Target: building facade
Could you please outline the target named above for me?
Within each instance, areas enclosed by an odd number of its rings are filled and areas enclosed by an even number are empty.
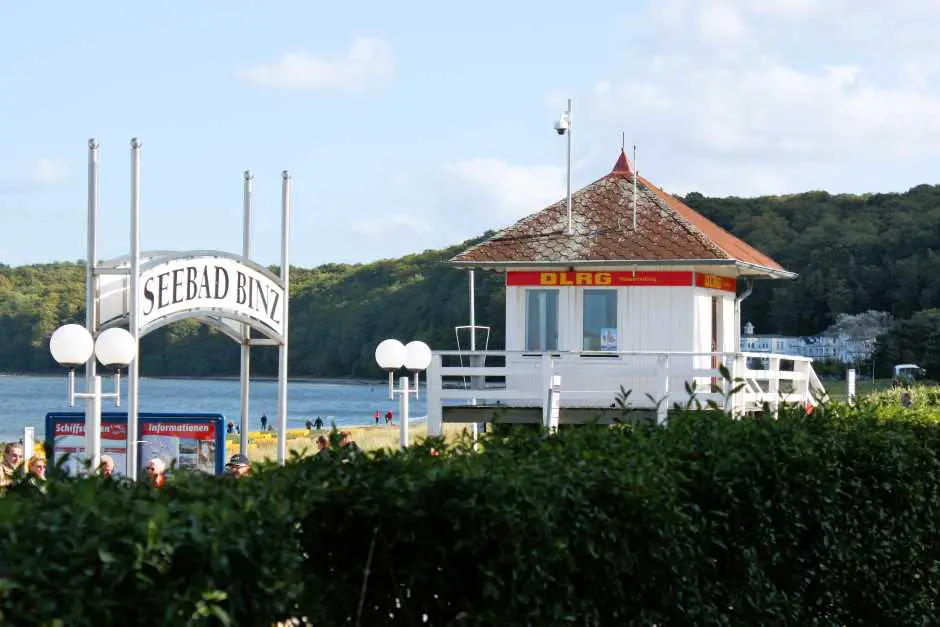
[[[753,324],[749,322],[744,325],[739,349],[744,352],[775,353],[806,357],[822,361],[834,361],[848,365],[855,364],[870,359],[875,351],[875,338],[857,339],[842,335],[792,336],[756,334]]]

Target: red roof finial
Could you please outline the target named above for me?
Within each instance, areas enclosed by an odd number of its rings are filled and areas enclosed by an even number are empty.
[[[618,173],[630,175],[632,174],[632,170],[628,159],[626,155],[624,150],[622,149],[617,161],[616,162],[611,173]]]

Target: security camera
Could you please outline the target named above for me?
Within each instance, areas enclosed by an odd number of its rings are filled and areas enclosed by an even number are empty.
[[[554,127],[555,130],[558,135],[563,135],[567,132],[569,128],[569,124],[566,116],[562,116],[559,120],[555,122]]]

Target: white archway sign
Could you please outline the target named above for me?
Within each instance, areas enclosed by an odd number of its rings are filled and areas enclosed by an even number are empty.
[[[289,305],[290,177],[287,171],[282,171],[281,226],[281,262],[280,277],[250,259],[253,179],[249,171],[244,172],[243,246],[242,255],[219,251],[157,251],[141,254],[139,247],[140,142],[136,138],[131,141],[132,172],[131,191],[131,251],[129,255],[99,263],[97,259],[96,225],[98,210],[98,143],[93,139],[89,141],[88,184],[88,243],[86,273],[86,327],[94,337],[107,328],[126,325],[139,347],[140,338],[170,323],[185,319],[195,319],[216,329],[241,345],[241,380],[240,453],[247,455],[247,435],[249,431],[249,395],[250,351],[252,346],[275,346],[279,347],[277,436],[279,464],[286,462],[288,309]],[[139,356],[129,365],[128,384],[127,477],[136,478],[140,463],[137,457],[139,399]],[[86,384],[92,385],[97,366],[93,357],[86,364]],[[86,434],[90,430],[93,411],[86,407]]]

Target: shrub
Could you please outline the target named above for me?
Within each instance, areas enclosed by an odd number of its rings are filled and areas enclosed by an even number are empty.
[[[940,513],[940,433],[935,410],[865,402],[855,406],[832,404],[807,415],[801,408],[783,408],[778,420],[765,415],[736,421],[718,412],[676,411],[665,425],[632,424],[560,430],[557,435],[501,430],[486,436],[479,454],[435,440],[402,453],[380,453],[349,460],[294,459],[284,467],[267,466],[244,480],[181,474],[162,492],[117,481],[83,478],[50,482],[45,493],[19,487],[0,499],[0,622],[15,625],[267,625],[293,617],[307,617],[312,625],[448,625],[855,624],[910,625],[934,621],[940,557],[937,520]]]

